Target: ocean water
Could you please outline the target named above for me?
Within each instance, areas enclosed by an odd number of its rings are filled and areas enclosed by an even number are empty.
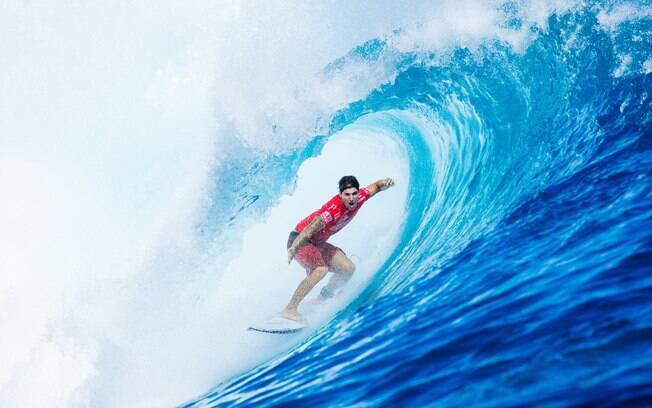
[[[0,76],[5,92],[0,108],[5,131],[1,137],[0,268],[0,400],[2,406],[336,406],[646,406],[652,403],[652,7],[646,2],[443,1],[437,2],[308,5],[169,2],[144,5],[69,4],[60,9],[42,5],[8,6],[1,52],[13,57]],[[335,194],[338,178],[353,173],[363,184],[393,176],[396,186],[374,197],[333,241],[351,256],[358,269],[341,296],[323,305],[301,304],[309,328],[291,336],[247,332],[246,327],[283,309],[304,271],[286,262],[285,239],[295,223]]]

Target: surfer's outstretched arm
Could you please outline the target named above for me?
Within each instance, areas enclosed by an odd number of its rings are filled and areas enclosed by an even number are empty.
[[[370,195],[370,197],[374,196],[377,192],[383,191],[392,186],[395,184],[394,180],[391,178],[386,178],[377,181],[367,186],[367,190],[369,191]]]

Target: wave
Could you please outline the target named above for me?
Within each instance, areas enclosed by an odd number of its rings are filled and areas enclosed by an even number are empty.
[[[648,145],[644,137],[650,126],[648,56],[641,38],[651,29],[648,14],[637,11],[624,20],[622,7],[609,13],[588,8],[550,15],[545,28],[533,27],[536,37],[522,53],[501,41],[484,41],[476,50],[456,46],[447,53],[396,53],[387,41],[369,41],[329,67],[335,69],[351,60],[379,59],[391,53],[399,72],[394,80],[340,111],[331,122],[332,135],[353,124],[390,136],[407,152],[409,179],[404,219],[394,248],[359,295],[337,317],[293,349],[220,386],[187,406],[217,406],[239,404],[271,405],[289,403],[346,406],[362,402],[372,405],[436,403],[441,405],[563,402],[572,404],[605,401],[615,404],[646,398],[644,373],[651,354],[635,363],[625,345],[641,352],[651,331],[641,312],[628,309],[651,292],[647,277],[650,237],[638,224],[650,214]],[[620,24],[605,26],[609,16],[620,14]],[[620,371],[612,367],[617,360],[626,375],[614,382]],[[569,376],[564,379],[553,373],[562,369]],[[618,275],[630,284],[613,282]],[[640,38],[632,47],[631,37]]]
[[[286,404],[371,405],[426,404],[459,405],[636,403],[649,391],[650,207],[650,7],[636,2],[438,2],[307,5],[218,3],[187,5],[172,1],[157,10],[136,5],[7,6],[1,18],[5,41],[0,48],[14,62],[1,69],[6,98],[0,104],[4,136],[0,140],[0,187],[6,200],[0,206],[1,327],[3,334],[0,361],[0,402],[10,406],[167,406],[206,392],[186,405]],[[251,321],[281,309],[303,272],[285,263],[284,242],[293,223],[333,194],[338,177],[353,172],[364,182],[393,175],[397,187],[372,199],[349,228],[334,238],[357,261],[356,275],[342,298],[310,313],[311,329],[298,337],[254,337],[244,330]]]

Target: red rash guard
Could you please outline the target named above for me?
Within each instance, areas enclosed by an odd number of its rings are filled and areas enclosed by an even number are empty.
[[[324,242],[332,235],[339,231],[350,222],[357,213],[360,208],[367,200],[371,196],[367,188],[361,188],[359,191],[359,197],[356,206],[353,210],[348,210],[343,203],[339,195],[336,195],[332,198],[318,210],[314,212],[299,222],[296,226],[294,230],[299,233],[314,220],[315,216],[320,216],[325,223],[325,227],[321,230],[315,233],[309,240],[315,244],[319,244]]]

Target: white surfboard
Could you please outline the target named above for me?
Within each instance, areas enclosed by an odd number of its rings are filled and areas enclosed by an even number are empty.
[[[299,332],[306,327],[305,323],[300,322],[285,318],[281,316],[275,316],[264,322],[250,326],[247,330],[277,334],[286,334]]]

